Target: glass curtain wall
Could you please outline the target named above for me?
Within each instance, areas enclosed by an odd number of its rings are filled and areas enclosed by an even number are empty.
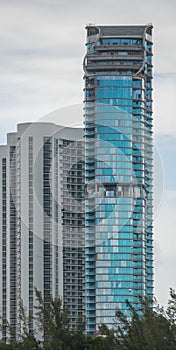
[[[138,296],[147,296],[152,297],[153,280],[152,261],[152,90],[151,83],[152,75],[151,71],[152,67],[151,59],[152,55],[151,27],[140,27],[139,33],[131,27],[131,34],[124,38],[115,37],[123,34],[123,27],[119,32],[119,27],[112,28],[113,36],[106,38],[106,27],[88,27],[87,53],[84,61],[85,81],[85,172],[87,189],[86,194],[86,293],[87,331],[94,334],[99,324],[104,323],[112,328],[117,307],[126,310],[126,299],[133,303],[138,310],[140,306]]]

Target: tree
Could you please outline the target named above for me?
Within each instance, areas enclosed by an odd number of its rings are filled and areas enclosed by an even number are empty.
[[[99,336],[93,337],[88,335],[87,337],[86,335],[86,344],[84,350],[107,350],[109,348],[109,344],[106,338],[102,337],[103,336]]]
[[[100,327],[100,336],[93,337],[85,334],[85,320],[78,319],[77,325],[74,330],[70,328],[70,324],[68,310],[63,306],[61,298],[52,298],[49,294],[43,298],[41,292],[36,290],[36,294],[38,303],[35,320],[38,322],[38,326],[43,335],[43,342],[37,341],[34,335],[29,332],[29,327],[30,321],[22,302],[20,306],[20,316],[22,333],[20,343],[9,344],[0,343],[0,350],[109,350],[176,350],[176,294],[174,290],[170,288],[170,297],[166,310],[158,305],[156,300],[153,302],[146,298],[139,298],[139,304],[140,308],[138,311],[130,302],[126,301],[128,313],[122,310],[117,310],[116,314],[116,318],[113,329],[109,329],[107,325],[102,324]]]
[[[86,338],[85,331],[86,323],[84,319],[80,318],[78,318],[77,324],[75,330],[72,330],[71,333],[71,344],[70,350],[84,350],[86,346]]]
[[[18,348],[17,349],[17,344],[10,344],[0,343],[0,350],[17,350]]]
[[[103,324],[99,327],[99,329],[102,335],[105,335],[106,338],[102,338],[102,342],[107,349],[108,346],[111,350],[115,350],[119,349],[120,345],[119,339],[118,338],[114,329],[109,329],[107,325]]]
[[[44,341],[44,349],[51,350],[70,350],[71,339],[70,328],[70,324],[68,312],[67,308],[64,307],[60,298],[52,298],[49,294],[47,297],[47,302],[42,298],[42,294],[36,289],[36,294],[38,305],[36,308],[37,312],[36,319],[39,326],[39,330],[43,333]]]
[[[128,311],[128,315],[124,312],[120,310],[117,310],[116,315],[116,321],[113,330],[110,331],[106,326],[102,325],[101,328],[102,332],[109,338],[109,345],[112,349],[114,343],[114,349],[129,350],[172,350],[176,349],[176,297],[175,292],[171,289],[170,298],[166,312],[164,308],[159,306],[155,300],[153,305],[152,301],[146,298],[139,298],[139,304],[141,307],[138,312],[130,302],[126,301]]]
[[[21,299],[19,311],[19,315],[21,323],[21,332],[22,330],[21,337],[21,341],[18,345],[19,349],[26,350],[37,350],[41,349],[40,344],[37,340],[34,333],[32,333],[29,331],[30,327],[30,324],[33,319],[33,317],[27,315],[27,312],[25,308],[24,307],[23,302]]]

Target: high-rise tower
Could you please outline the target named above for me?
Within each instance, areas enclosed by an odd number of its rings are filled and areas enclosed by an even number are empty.
[[[87,51],[84,61],[85,85],[85,173],[87,190],[86,199],[86,297],[87,329],[89,333],[93,333],[97,330],[100,323],[105,323],[112,327],[116,308],[126,309],[125,299],[130,300],[137,309],[139,305],[138,296],[153,296],[153,237],[152,214],[153,203],[152,194],[152,24],[136,26],[103,26],[87,25]]]
[[[17,125],[17,133],[8,133],[6,146],[0,146],[0,257],[0,313],[2,317],[2,334],[3,339],[7,338],[6,319],[11,327],[11,338],[18,340],[21,334],[20,303],[21,299],[30,318],[29,333],[36,329],[36,323],[33,318],[36,312],[36,305],[35,288],[42,292],[45,304],[48,302],[48,293],[54,297],[60,296],[64,304],[68,306],[70,315],[71,327],[75,327],[78,317],[84,316],[85,274],[84,268],[85,262],[85,250],[84,245],[85,241],[84,214],[84,151],[83,130],[79,128],[70,128],[59,126],[53,123],[26,123]]]

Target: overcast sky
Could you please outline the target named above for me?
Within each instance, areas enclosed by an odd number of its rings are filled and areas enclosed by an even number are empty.
[[[146,1],[132,0],[87,0],[32,0],[28,1],[0,0],[0,142],[4,144],[6,132],[14,131],[17,122],[40,120],[45,115],[63,106],[68,113],[59,112],[57,119],[58,124],[73,124],[82,122],[83,80],[82,62],[85,50],[84,46],[85,40],[85,27],[87,23],[106,24],[141,24],[154,23],[154,96],[155,143],[158,148],[155,179],[157,184],[157,205],[155,209],[155,287],[156,295],[160,303],[165,304],[168,296],[169,287],[176,288],[176,171],[176,115],[175,111],[176,87],[176,22],[175,18],[176,10],[176,0],[150,0]],[[163,197],[159,212],[158,205],[162,190],[162,179],[164,173]],[[67,106],[78,104],[78,109],[73,107]],[[77,112],[72,113],[72,108]]]

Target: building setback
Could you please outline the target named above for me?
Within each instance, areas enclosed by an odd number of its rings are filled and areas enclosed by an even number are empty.
[[[17,132],[8,134],[7,141],[7,146],[0,146],[0,201],[1,225],[0,229],[1,249],[1,281],[0,286],[2,323],[7,319],[11,327],[11,338],[18,340],[21,332],[21,327],[19,313],[21,298],[29,316],[34,316],[36,301],[34,288],[41,290],[46,304],[48,294],[61,297],[69,309],[71,322],[71,326],[74,328],[78,316],[84,316],[84,266],[85,262],[84,233],[84,146],[82,129],[62,127],[51,123],[25,123],[17,125]],[[30,333],[35,329],[35,321],[30,321]],[[6,338],[5,326],[1,337]]]
[[[152,213],[153,204],[152,185],[152,47],[152,25],[132,26],[103,26],[87,25],[87,33],[86,54],[84,60],[85,102],[85,178],[87,189],[85,208],[86,260],[86,305],[87,327],[88,333],[93,334],[102,322],[112,327],[116,308],[126,309],[125,299],[131,301],[137,311],[140,306],[138,296],[153,297],[153,236]]]

